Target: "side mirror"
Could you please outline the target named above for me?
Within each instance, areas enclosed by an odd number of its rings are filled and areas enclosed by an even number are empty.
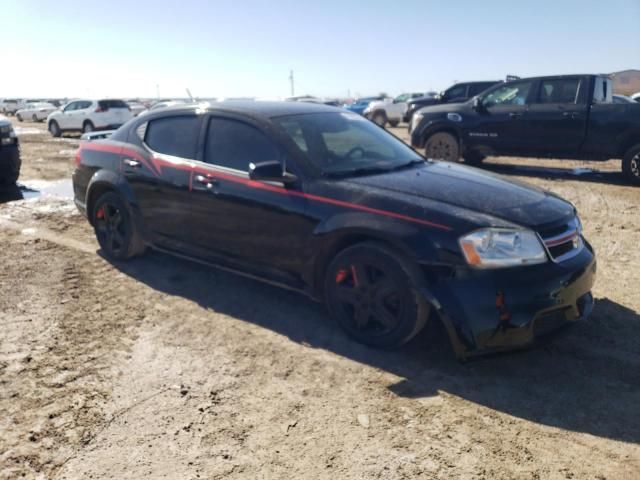
[[[255,163],[250,163],[249,168],[249,176],[250,180],[279,182],[285,184],[293,183],[297,180],[296,176],[284,172],[281,163],[277,161],[264,161],[266,162]]]
[[[480,98],[481,97],[476,96],[472,98],[472,108],[477,111],[480,112],[484,111],[484,107]]]

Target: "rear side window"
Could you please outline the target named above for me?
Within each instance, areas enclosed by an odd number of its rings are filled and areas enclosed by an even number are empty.
[[[105,110],[111,108],[121,108],[128,109],[129,107],[124,101],[120,100],[101,100],[97,103],[99,103],[100,108],[105,109]]]
[[[205,153],[205,161],[211,164],[245,172],[248,172],[250,163],[279,160],[280,156],[277,147],[261,131],[245,123],[228,119],[212,118],[209,123]]]
[[[92,102],[90,101],[80,101],[79,103],[78,101],[78,106],[74,109],[77,110],[86,109],[91,107]]]
[[[150,121],[147,126],[145,134],[145,143],[153,150],[160,153],[188,159],[196,159],[199,130],[199,119],[195,116],[177,116],[175,117],[166,117]]]
[[[580,78],[571,78],[567,79],[557,79],[543,80],[540,85],[540,89],[537,103],[545,104],[548,103],[557,103],[572,104],[576,103],[579,89],[580,82]]]

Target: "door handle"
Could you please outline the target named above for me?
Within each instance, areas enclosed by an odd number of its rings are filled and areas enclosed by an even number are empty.
[[[522,113],[512,112],[510,114],[509,112],[509,117],[513,119],[513,118],[517,118],[522,117],[523,114]]]
[[[578,118],[581,115],[577,112],[563,112],[563,116],[565,117],[569,117],[572,119]]]
[[[138,161],[132,159],[126,158],[123,161],[123,162],[126,166],[134,168],[138,168],[141,167],[141,163]]]
[[[208,175],[196,175],[194,178],[196,182],[204,186],[207,190],[211,190],[215,185],[216,187],[219,185],[219,181],[211,176],[212,175],[206,174]]]

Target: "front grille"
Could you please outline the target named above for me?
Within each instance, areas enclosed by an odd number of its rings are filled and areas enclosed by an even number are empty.
[[[550,256],[554,261],[559,262],[566,260],[578,254],[584,246],[581,235],[579,222],[575,216],[571,221],[561,226],[550,229],[544,231],[538,232]]]

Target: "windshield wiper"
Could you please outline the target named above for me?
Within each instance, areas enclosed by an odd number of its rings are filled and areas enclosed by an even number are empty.
[[[422,159],[413,159],[405,163],[395,166],[389,170],[395,171],[400,170],[416,165],[420,164],[424,164],[426,162]]]
[[[389,167],[358,167],[356,168],[346,169],[342,170],[330,171],[324,171],[322,175],[331,178],[339,178],[344,177],[364,175],[371,174],[384,173],[388,172],[393,169]]]

